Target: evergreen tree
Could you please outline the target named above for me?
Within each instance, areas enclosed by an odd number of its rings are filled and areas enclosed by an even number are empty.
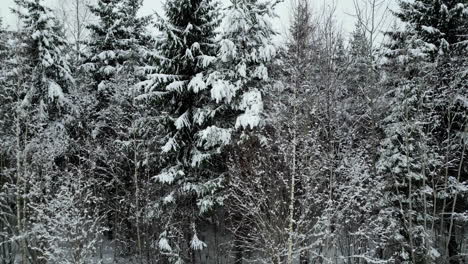
[[[431,171],[431,167],[423,167],[422,164],[431,164],[431,166],[441,166],[441,160],[428,146],[428,140],[421,124],[423,116],[417,112],[421,110],[420,100],[421,96],[421,84],[415,81],[411,81],[395,89],[394,98],[390,104],[391,112],[384,120],[383,126],[386,138],[382,143],[382,150],[379,163],[380,172],[387,174],[388,190],[391,194],[389,203],[395,207],[391,217],[397,220],[393,240],[402,246],[397,250],[395,258],[406,263],[425,263],[430,251],[429,225],[423,222],[430,217],[426,215],[432,208],[430,197],[425,191],[432,190],[429,184],[431,180],[429,176]]]
[[[203,249],[207,245],[199,240],[197,231],[198,221],[198,213],[206,213],[222,202],[222,198],[215,194],[222,186],[226,171],[226,165],[214,159],[230,141],[231,135],[229,130],[216,127],[212,117],[224,111],[222,105],[216,109],[210,95],[210,74],[213,70],[213,63],[217,56],[218,45],[215,41],[216,29],[219,24],[219,16],[218,3],[210,0],[181,1],[169,0],[163,4],[167,21],[159,16],[156,26],[163,34],[156,44],[158,51],[155,73],[149,75],[147,80],[140,85],[144,91],[140,98],[153,99],[159,112],[159,118],[165,133],[162,140],[162,172],[155,178],[161,183],[167,185],[160,193],[161,197],[160,207],[163,209],[161,233],[159,247],[164,254],[170,253],[168,258],[171,262],[182,261],[193,261],[195,251]]]
[[[45,121],[54,121],[66,115],[70,110],[70,103],[66,97],[73,79],[70,74],[69,66],[64,51],[67,44],[63,37],[62,30],[59,23],[54,17],[51,10],[43,5],[42,1],[38,0],[19,0],[15,1],[18,8],[14,10],[18,15],[24,24],[22,31],[21,31],[24,43],[24,49],[20,55],[27,57],[31,70],[31,81],[32,87],[25,91],[18,91],[25,93],[25,102],[23,102],[22,110],[34,113],[30,118],[31,123]]]
[[[112,130],[110,117],[106,117],[106,109],[115,93],[117,78],[126,65],[133,64],[140,59],[140,53],[148,41],[145,29],[149,22],[149,17],[138,17],[137,13],[142,4],[142,0],[128,0],[124,1],[108,0],[99,0],[96,5],[89,7],[98,20],[95,24],[90,24],[88,27],[91,32],[91,39],[87,44],[89,50],[88,57],[83,66],[90,71],[93,80],[91,85],[93,94],[96,94],[96,104],[94,109],[98,116],[95,121],[96,122],[94,130],[95,137],[101,134],[106,137],[105,129]]]
[[[395,14],[400,20],[406,23],[410,36],[414,36],[415,44],[421,47],[421,52],[428,56],[432,61],[436,58],[438,54],[445,53],[456,48],[462,50],[468,45],[465,40],[467,40],[466,32],[467,28],[466,13],[466,6],[468,3],[464,0],[419,0],[415,1],[399,1],[399,10]]]
[[[138,12],[142,5],[142,0],[99,0],[96,5],[90,7],[92,12],[97,18],[97,22],[88,26],[91,34],[91,39],[88,43],[88,57],[83,66],[91,75],[91,82],[87,87],[92,95],[89,102],[85,102],[84,107],[89,109],[89,114],[86,118],[87,126],[92,130],[87,132],[87,144],[92,143],[84,149],[90,162],[96,164],[94,172],[96,181],[104,183],[97,193],[103,201],[97,204],[99,210],[107,212],[108,238],[113,239],[118,236],[124,241],[133,236],[134,224],[132,226],[130,213],[134,199],[130,198],[133,192],[126,188],[133,185],[132,181],[135,163],[129,165],[129,160],[133,160],[135,148],[130,147],[133,137],[132,126],[138,112],[134,100],[134,95],[132,87],[139,79],[138,74],[138,68],[144,65],[144,57],[147,53],[146,48],[151,40],[146,31],[146,27],[149,22],[149,17],[139,17]],[[118,214],[119,211],[125,211],[128,215]],[[120,203],[124,199],[129,203]],[[125,244],[122,248],[128,248]]]
[[[11,130],[7,128],[12,126],[12,121],[15,119],[12,116],[13,112],[11,106],[13,99],[14,101],[12,88],[7,87],[8,82],[9,66],[13,54],[12,49],[14,41],[12,32],[8,32],[3,25],[3,20],[1,17],[0,19],[0,84],[2,88],[1,91],[0,103],[2,107],[0,109],[0,127],[2,132],[0,136],[1,140],[0,147],[3,151],[1,152],[0,156],[3,161],[2,164],[6,164],[6,160],[11,154],[7,154],[6,150],[10,148],[8,145],[7,140],[13,134]]]
[[[2,62],[4,58],[4,53],[6,49],[6,43],[7,45],[6,36],[7,30],[3,23],[3,19],[4,18],[0,17],[0,33],[3,37],[1,42],[0,43],[0,48],[2,52]]]
[[[276,34],[269,20],[275,16],[273,12],[274,7],[277,3],[269,3],[255,0],[251,1],[240,0],[232,2],[228,8],[222,35],[219,54],[220,64],[217,71],[209,76],[217,81],[211,90],[211,97],[218,103],[223,102],[229,110],[234,112],[233,116],[236,120],[226,120],[226,116],[221,116],[227,129],[234,128],[253,129],[261,125],[263,108],[262,93],[267,92],[261,88],[271,80],[267,70],[276,55],[276,48],[272,42],[272,38]]]
[[[385,135],[382,145],[382,154],[379,162],[381,171],[387,174],[390,195],[389,205],[393,204],[395,219],[398,219],[398,231],[393,239],[400,245],[396,258],[410,263],[434,263],[443,259],[452,263],[458,263],[459,246],[454,236],[454,220],[455,208],[464,204],[455,204],[462,193],[453,190],[458,187],[465,176],[466,161],[464,161],[464,141],[459,134],[466,125],[466,108],[455,102],[463,92],[459,82],[454,83],[460,65],[459,54],[466,46],[466,1],[404,1],[400,1],[400,10],[395,14],[405,23],[405,30],[389,32],[391,40],[387,54],[393,72],[399,72],[396,76],[390,74],[387,83],[391,89],[387,95],[391,110],[382,122]],[[451,210],[447,207],[447,203],[455,203]]]
[[[9,239],[15,235],[15,192],[14,184],[15,180],[14,169],[14,148],[15,144],[14,137],[14,91],[12,87],[8,87],[8,80],[9,68],[13,53],[13,34],[6,29],[3,25],[3,20],[0,16],[0,132],[0,217],[5,220],[0,221],[0,254],[0,258],[8,263],[13,263],[15,255],[14,246],[14,242]]]
[[[372,63],[373,58],[370,57],[371,49],[369,46],[367,38],[364,33],[364,31],[358,24],[353,33],[350,41],[349,54],[351,62],[350,69],[347,73],[351,79],[350,80],[349,87],[357,87],[356,91],[351,91],[351,93],[356,95],[365,93],[367,86],[371,82],[370,78],[371,78],[373,74],[372,70]]]
[[[272,24],[272,19],[276,17],[274,10],[278,1],[238,0],[232,0],[226,10],[222,31],[217,63],[217,69],[210,76],[214,80],[211,90],[211,99],[221,106],[223,111],[212,118],[216,127],[224,129],[230,132],[232,136],[231,142],[226,142],[232,146],[228,164],[229,164],[229,182],[225,207],[231,219],[230,227],[234,230],[234,248],[236,263],[250,257],[250,252],[257,250],[263,260],[269,262],[275,259],[270,250],[278,250],[286,244],[279,239],[274,239],[267,233],[272,230],[261,225],[270,223],[272,229],[278,228],[272,219],[278,219],[277,211],[281,211],[286,207],[281,207],[267,212],[263,204],[277,201],[277,197],[268,198],[257,189],[255,183],[280,182],[276,177],[266,179],[257,166],[264,168],[270,166],[264,163],[266,158],[261,152],[274,154],[265,150],[274,148],[273,144],[267,146],[265,127],[267,116],[264,110],[264,98],[270,93],[273,82],[272,73],[272,67],[277,58],[277,48],[273,43],[273,39],[276,34]],[[246,205],[254,203],[259,206],[249,211]],[[208,138],[216,138],[216,133],[207,133]],[[255,220],[259,214],[264,214],[266,218]],[[251,158],[244,160],[245,155]],[[285,187],[279,184],[278,189]],[[268,223],[268,215],[272,217]],[[286,230],[280,234],[285,235]],[[254,173],[249,175],[249,171]]]
[[[50,203],[59,202],[57,195],[66,176],[66,159],[71,147],[68,132],[73,123],[74,117],[74,106],[70,98],[70,93],[74,82],[71,76],[65,51],[67,44],[63,36],[62,28],[53,15],[52,10],[44,6],[43,2],[39,0],[17,0],[15,12],[21,20],[23,27],[19,33],[20,43],[17,47],[13,63],[14,67],[11,71],[9,84],[11,89],[15,89],[15,103],[16,173],[16,187],[17,229],[19,233],[19,243],[23,263],[42,261],[53,261],[55,257],[59,257],[56,250],[63,250],[67,245],[56,246],[53,241],[62,239],[67,233],[52,234],[48,233],[48,226],[53,225],[58,221],[63,221],[53,211],[41,210],[49,207]],[[71,223],[65,222],[69,229]]]

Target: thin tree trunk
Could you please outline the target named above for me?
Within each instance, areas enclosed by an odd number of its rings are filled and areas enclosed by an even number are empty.
[[[77,29],[76,37],[75,41],[77,57],[77,62],[79,62],[81,58],[80,46],[81,36],[81,21],[79,12],[80,8],[80,0],[75,0],[76,8],[75,12],[76,17]]]
[[[413,228],[412,207],[413,209],[412,196],[412,187],[413,182],[412,181],[411,170],[410,166],[407,160],[406,164],[407,168],[407,175],[409,183],[408,189],[408,193],[409,207],[407,214],[408,228],[409,244],[410,242],[411,259],[414,263],[416,259],[415,257],[415,253],[414,242],[412,232]],[[407,157],[411,152],[410,153],[409,143],[409,138],[412,132],[412,128],[409,128],[407,132],[406,131],[407,135],[405,135],[405,150]],[[405,115],[407,126],[410,122],[409,117],[409,110],[407,105],[405,108]],[[405,159],[408,160],[408,157]]]
[[[137,144],[135,136],[134,139],[134,171],[135,191],[135,197],[136,222],[137,240],[137,244],[140,261],[141,263],[142,261],[142,252],[141,237],[140,231],[139,210],[139,193],[138,174],[138,170],[137,149],[138,145]]]
[[[293,248],[294,240],[293,242],[294,222],[294,214],[295,192],[295,188],[296,166],[296,162],[297,140],[297,108],[296,104],[297,94],[297,83],[294,89],[293,116],[294,114],[293,121],[293,149],[292,153],[293,157],[292,166],[291,180],[290,193],[290,203],[289,207],[290,213],[289,225],[288,232],[289,230],[288,249],[288,259],[287,263],[292,264],[293,256]]]
[[[451,131],[452,121],[450,121],[447,130],[448,131],[447,140],[446,154],[445,161],[445,167],[444,186],[444,190],[446,193],[448,188],[449,168],[449,155],[451,151],[450,149],[451,143],[450,136],[451,138]],[[445,225],[444,221],[444,217],[446,209],[447,203],[447,199],[448,198],[444,197],[441,212],[441,221],[440,232],[440,236],[444,236],[444,225]],[[449,110],[448,115],[448,119],[450,120],[451,113]],[[449,252],[445,252],[446,254]]]
[[[21,135],[21,127],[19,114],[19,110],[17,110],[16,133],[16,146],[17,150],[16,157],[16,188],[17,186],[16,195],[16,209],[17,225],[18,235],[21,237],[24,233],[22,216],[24,216],[23,211],[22,200],[24,203],[24,199],[22,199],[23,190],[22,167]],[[20,252],[22,263],[27,263],[25,243],[25,237],[21,238],[19,243],[20,247]]]
[[[455,197],[453,203],[451,211],[449,228],[448,232],[448,236],[446,244],[446,251],[449,255],[450,258],[451,257],[449,253],[449,247],[452,236],[452,232],[454,224],[454,217],[455,209],[457,202],[458,195],[455,192]],[[462,166],[463,164],[465,152],[466,148],[462,141],[463,148],[461,158],[459,165],[457,178],[458,182],[460,181],[461,177]]]

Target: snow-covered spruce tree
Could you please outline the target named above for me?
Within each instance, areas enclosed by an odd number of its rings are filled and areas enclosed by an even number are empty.
[[[99,0],[96,5],[90,6],[91,11],[97,17],[97,22],[88,26],[91,36],[91,40],[87,42],[88,52],[88,57],[83,66],[90,71],[93,82],[93,87],[97,92],[98,105],[96,110],[99,112],[107,107],[114,92],[112,82],[121,71],[123,66],[134,60],[138,60],[138,52],[145,44],[148,40],[146,33],[146,27],[149,22],[149,17],[138,17],[137,14],[142,4],[142,0],[127,0],[123,1],[111,0]]]
[[[372,95],[369,86],[376,81],[376,74],[373,70],[373,59],[370,55],[372,47],[369,46],[369,42],[362,28],[357,24],[350,40],[349,54],[350,64],[346,72],[347,78],[346,89],[342,92],[341,96],[346,97],[350,96],[355,100],[360,99],[363,103],[355,103],[349,102],[345,107],[351,107],[355,104],[355,107],[361,107],[365,109],[353,109],[356,114],[360,114],[366,110],[365,107],[370,104],[369,102],[373,96]]]
[[[29,115],[28,120],[35,129],[28,132],[35,136],[36,129],[41,132],[45,121],[53,121],[60,120],[66,116],[71,112],[70,103],[66,96],[70,87],[73,82],[68,65],[66,54],[63,52],[67,44],[63,37],[60,25],[49,8],[45,6],[41,0],[16,0],[16,9],[12,10],[19,16],[23,25],[20,31],[23,42],[23,45],[19,55],[27,58],[31,69],[30,75],[34,77],[29,80],[33,86],[24,91],[18,91],[18,93],[24,92],[24,99],[20,109],[24,113]]]
[[[271,40],[271,26],[265,19],[271,11],[269,5],[254,1],[234,1],[227,11],[226,24],[220,43],[215,43],[216,27],[220,24],[218,3],[209,0],[197,1],[171,1],[165,3],[167,20],[159,19],[157,25],[163,34],[158,44],[160,55],[157,64],[158,70],[141,84],[145,91],[144,98],[155,98],[159,107],[166,134],[162,144],[163,169],[161,173],[154,178],[166,186],[161,191],[161,203],[163,223],[159,245],[162,254],[167,255],[171,261],[184,260],[193,262],[194,250],[200,250],[207,246],[200,238],[197,232],[201,228],[199,215],[206,215],[222,204],[225,197],[219,192],[224,188],[227,179],[226,148],[240,135],[245,133],[237,133],[260,126],[263,109],[261,83],[269,79],[267,67],[275,53]]]
[[[11,59],[12,51],[11,53],[12,42],[7,41],[13,36],[6,30],[3,25],[3,20],[0,16],[0,84],[2,88],[1,93],[0,106],[1,104],[0,113],[0,132],[0,149],[3,151],[0,151],[0,163],[5,165],[0,165],[1,171],[7,167],[6,163],[10,155],[7,150],[11,147],[8,146],[9,137],[11,141],[11,129],[9,132],[8,127],[12,126],[14,119],[12,115],[11,110],[12,90],[8,91],[6,87],[8,71],[8,60]]]
[[[268,192],[276,187],[280,189],[285,186],[271,186],[265,190],[258,190],[253,183],[279,182],[270,178],[266,179],[267,174],[262,174],[260,167],[266,168],[267,151],[271,146],[265,146],[265,137],[260,129],[264,123],[264,109],[263,96],[268,93],[272,83],[270,72],[273,63],[276,58],[277,50],[272,40],[276,33],[273,28],[271,19],[275,18],[274,9],[278,1],[269,1],[233,0],[227,8],[223,24],[218,61],[218,69],[211,76],[215,81],[211,90],[211,96],[218,104],[222,104],[226,112],[216,120],[218,127],[223,127],[234,132],[236,128],[239,133],[233,133],[233,141],[238,143],[231,152],[229,164],[229,174],[228,197],[226,201],[226,208],[230,216],[234,242],[233,251],[237,262],[246,259],[258,257],[270,262],[275,261],[284,254],[285,238],[284,222],[275,224],[271,219],[282,219],[286,215],[276,214],[286,208],[280,207],[275,210],[268,210],[269,205],[278,201],[277,197],[266,197],[263,191]],[[275,235],[271,235],[272,230],[283,230]],[[254,208],[248,206],[253,204],[259,205]],[[256,160],[261,163],[255,165]],[[263,150],[266,155],[261,155]]]
[[[152,247],[153,243],[158,237],[154,237],[153,222],[146,216],[154,201],[152,197],[155,182],[151,180],[149,174],[157,172],[159,161],[158,144],[154,142],[160,138],[158,126],[153,118],[154,112],[148,101],[141,101],[136,98],[138,94],[135,85],[145,77],[144,72],[153,55],[149,48],[154,43],[146,29],[150,21],[150,16],[139,17],[138,13],[143,4],[143,0],[127,0],[122,3],[122,11],[125,15],[124,24],[127,31],[126,39],[121,40],[128,45],[128,55],[125,62],[121,66],[118,76],[114,80],[115,84],[115,92],[109,112],[117,113],[113,118],[116,122],[116,129],[117,135],[112,148],[118,151],[119,155],[115,157],[120,165],[120,174],[123,191],[118,199],[126,202],[120,203],[120,207],[126,214],[119,214],[125,224],[119,227],[122,238],[122,253],[136,255],[141,259],[145,257],[151,258],[150,250],[154,250]]]
[[[7,89],[14,89],[15,141],[14,149],[16,158],[15,167],[17,236],[14,236],[18,246],[18,261],[22,263],[40,263],[44,262],[59,263],[82,263],[88,261],[94,251],[95,238],[99,232],[93,227],[97,221],[84,211],[81,206],[88,197],[82,191],[81,178],[69,164],[72,148],[70,132],[74,126],[76,110],[71,97],[74,88],[65,51],[67,47],[60,25],[53,15],[52,11],[40,0],[17,0],[14,11],[21,19],[22,27],[18,33],[18,42],[14,47],[14,58],[10,60],[11,70],[7,77]]]
[[[20,43],[16,51],[13,69],[8,77],[10,81],[10,88],[15,89],[15,130],[16,144],[15,148],[16,156],[16,198],[18,241],[20,246],[21,262],[25,263],[51,260],[64,257],[56,251],[64,250],[68,246],[64,244],[57,248],[53,240],[63,240],[67,233],[62,233],[50,236],[48,227],[66,219],[58,219],[54,212],[41,209],[48,208],[49,203],[57,202],[55,194],[60,187],[63,178],[61,173],[66,163],[66,157],[69,147],[68,129],[73,119],[73,106],[69,98],[69,92],[72,86],[73,80],[70,74],[65,52],[66,44],[59,24],[49,8],[45,7],[42,1],[17,0],[14,11],[20,18],[23,26],[19,33]],[[74,224],[64,221],[65,226]]]
[[[427,138],[423,130],[421,116],[417,113],[420,108],[420,98],[421,84],[414,80],[405,84],[401,84],[392,96],[391,107],[391,114],[387,115],[383,122],[385,137],[382,143],[382,150],[379,160],[379,166],[380,172],[386,174],[389,197],[388,205],[392,210],[392,217],[395,221],[395,233],[389,242],[397,244],[401,247],[395,247],[393,257],[405,263],[425,263],[430,251],[429,223],[423,223],[431,217],[427,213],[432,211],[432,203],[427,190],[433,190],[430,186],[430,168],[423,167],[422,164],[430,164],[436,166],[441,164],[440,157],[428,151]]]
[[[13,47],[15,43],[12,32],[10,32],[4,27],[2,18],[0,18],[0,112],[0,204],[0,232],[0,258],[7,263],[13,263],[15,255],[15,244],[11,239],[15,234],[16,225],[15,198],[15,190],[14,186],[15,180],[14,166],[15,162],[14,147],[15,149],[14,124],[14,105],[15,99],[14,90],[8,86],[8,75],[10,68],[10,61],[13,57],[14,51]]]
[[[222,203],[221,197],[215,196],[216,192],[221,186],[226,169],[222,162],[210,164],[210,158],[230,141],[230,132],[211,125],[211,119],[217,112],[209,105],[213,105],[206,80],[213,67],[213,62],[216,58],[218,46],[215,42],[215,30],[219,23],[218,3],[210,0],[181,1],[169,0],[163,4],[167,21],[159,16],[156,26],[163,34],[156,44],[159,55],[155,63],[154,72],[148,76],[148,80],[140,84],[144,91],[140,97],[153,102],[160,114],[158,118],[163,125],[162,162],[162,171],[154,178],[160,183],[166,186],[159,191],[160,200],[158,204],[159,210],[158,219],[160,233],[158,247],[161,260],[170,263],[194,262],[195,250],[201,250],[207,246],[198,236],[198,215],[209,211],[217,204]],[[212,130],[204,130],[210,126]],[[217,133],[214,138],[212,133]]]
[[[467,2],[464,0],[428,0],[406,1],[399,1],[399,10],[395,14],[401,21],[407,23],[407,28],[411,36],[417,36],[418,44],[423,45],[426,49],[423,51],[429,60],[435,60],[441,53],[446,52],[455,48],[461,50],[468,45],[465,41],[466,37],[467,24],[466,19],[466,9]]]
[[[16,150],[16,186],[17,197],[16,202],[17,216],[18,244],[20,245],[21,261],[25,263],[36,262],[47,249],[46,240],[39,233],[31,231],[42,223],[34,222],[31,216],[35,215],[35,208],[43,202],[42,191],[49,190],[52,183],[52,172],[55,168],[55,159],[61,156],[66,150],[65,130],[62,118],[69,110],[68,98],[66,96],[68,84],[71,80],[66,62],[61,51],[65,44],[64,40],[60,36],[60,30],[50,11],[39,1],[24,1],[15,1],[17,6],[16,13],[22,21],[24,26],[20,33],[20,45],[16,55],[17,68],[12,71],[13,85],[16,95]]]
[[[2,17],[0,17],[0,34],[2,37],[0,43],[0,58],[2,63],[0,65],[2,68],[2,79],[0,80],[3,80],[5,76],[4,70],[3,70],[5,63],[7,51],[8,33],[7,28],[4,26]]]
[[[84,65],[91,73],[93,81],[92,88],[97,90],[97,96],[98,102],[97,111],[104,109],[109,104],[109,99],[112,95],[112,90],[106,82],[115,77],[118,71],[118,66],[123,64],[126,60],[128,45],[121,40],[126,39],[127,31],[124,25],[124,14],[121,9],[121,1],[113,0],[99,0],[96,4],[89,7],[96,18],[96,22],[87,26],[91,33],[91,39],[86,43],[89,49],[87,59]]]
[[[142,5],[142,0],[128,0],[124,1],[110,0],[102,0],[91,6],[91,10],[97,19],[96,23],[88,26],[91,34],[91,40],[87,43],[88,49],[87,58],[82,67],[89,70],[92,80],[88,89],[93,98],[87,106],[90,114],[86,117],[90,129],[87,133],[88,145],[84,150],[89,160],[94,165],[93,179],[104,184],[95,190],[102,200],[96,205],[98,210],[105,212],[107,224],[109,231],[107,236],[111,239],[118,238],[122,243],[118,245],[121,252],[135,250],[135,244],[126,242],[139,240],[134,236],[138,223],[133,225],[132,217],[135,200],[134,196],[134,189],[127,186],[136,186],[134,180],[136,165],[133,140],[135,135],[131,130],[136,117],[139,112],[134,104],[132,86],[138,81],[137,68],[143,65],[143,53],[150,40],[146,33],[146,27],[149,22],[149,17],[139,17],[138,12]]]
[[[464,194],[462,181],[466,178],[465,141],[462,133],[466,126],[466,106],[460,98],[465,98],[466,90],[460,82],[460,69],[463,65],[462,52],[466,48],[467,16],[466,1],[402,1],[397,15],[406,25],[405,30],[389,32],[391,38],[387,55],[392,66],[392,72],[400,72],[398,76],[387,74],[393,78],[387,80],[390,87],[390,111],[384,121],[383,126],[386,137],[382,144],[382,154],[379,161],[381,171],[387,174],[390,197],[390,206],[393,202],[395,218],[399,220],[399,231],[394,239],[400,246],[395,248],[395,258],[412,263],[426,263],[444,261],[458,262],[460,249],[459,243],[455,237],[454,220],[467,221],[456,217],[458,208],[465,208],[458,198]]]
[[[221,121],[227,123],[228,129],[231,129],[234,122],[236,128],[253,129],[261,125],[263,106],[262,99],[263,87],[269,80],[268,68],[276,55],[276,48],[273,44],[272,39],[275,34],[270,19],[275,18],[274,8],[279,1],[239,0],[232,0],[223,23],[223,31],[221,38],[218,60],[218,69],[209,76],[212,80],[211,98],[218,103],[222,103],[228,106],[228,110],[235,111],[234,119],[226,120],[228,116],[221,116]]]

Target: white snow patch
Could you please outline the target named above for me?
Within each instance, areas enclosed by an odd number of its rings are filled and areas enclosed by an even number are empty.
[[[219,56],[223,62],[228,62],[231,58],[236,57],[237,53],[237,50],[235,44],[231,40],[223,39],[220,44],[221,46],[218,57]]]
[[[200,58],[202,67],[205,68],[212,64],[216,61],[217,58],[212,56],[202,55],[198,57]]]
[[[170,247],[169,242],[164,236],[162,239],[161,237],[158,243],[158,246],[160,250],[165,251],[171,252],[172,250],[171,245]]]
[[[262,80],[267,81],[268,81],[269,77],[268,75],[268,71],[266,67],[262,64],[261,65],[257,67],[255,71],[254,76]]]
[[[178,145],[175,139],[174,138],[170,138],[166,143],[161,149],[163,153],[168,153],[172,151],[172,150],[176,151],[178,147]]]
[[[175,81],[166,86],[166,90],[171,91],[173,91],[182,92],[183,88],[187,82],[188,81]]]
[[[258,90],[254,90],[244,94],[240,106],[240,110],[244,110],[244,114],[240,115],[237,119],[236,124],[236,129],[241,127],[245,129],[249,127],[253,129],[254,128],[260,125],[261,119],[261,114],[263,111],[263,103],[261,94]]]
[[[97,55],[97,57],[102,61],[111,59],[109,60],[111,60],[115,58],[116,56],[115,52],[113,51],[104,51]]]
[[[55,100],[56,99],[60,105],[62,105],[64,104],[66,100],[62,89],[56,82],[50,81],[49,82],[48,93],[48,97],[51,99]]]
[[[434,34],[439,33],[439,30],[433,27],[429,26],[422,26],[422,30],[430,34]]]
[[[194,149],[193,152],[191,159],[191,166],[195,168],[200,166],[202,162],[210,158],[211,156],[211,155],[207,153],[203,153],[196,149]]]
[[[173,203],[175,200],[174,195],[175,194],[171,193],[170,194],[164,197],[163,199],[163,203],[166,204]]]
[[[196,93],[197,93],[200,91],[205,90],[207,86],[206,85],[203,79],[203,75],[204,74],[200,73],[193,78],[192,79],[188,85],[189,89],[190,89]]]
[[[441,255],[438,251],[437,249],[431,247],[429,254],[433,260],[434,260],[440,257]]]
[[[276,49],[274,45],[269,44],[259,48],[259,56],[262,60],[267,61],[271,61],[276,55]]]
[[[241,62],[238,66],[237,73],[238,71],[238,73],[241,77],[246,78],[247,76],[247,67],[245,63],[243,62]]]
[[[194,250],[202,250],[207,247],[206,243],[205,243],[198,238],[197,234],[194,234],[194,235],[191,241],[191,248]]]
[[[211,126],[199,132],[198,146],[200,147],[209,148],[219,145],[224,146],[228,145],[231,141],[232,133],[231,129],[220,128],[215,126]]]
[[[189,118],[189,112],[187,111],[178,118],[176,119],[175,123],[174,123],[178,131],[184,128],[189,128],[191,126]]]
[[[219,103],[224,100],[225,102],[229,104],[232,100],[235,95],[237,90],[238,90],[236,86],[231,84],[230,82],[223,80],[218,80],[212,85],[211,94],[211,98],[217,102],[215,103]]]
[[[195,111],[193,119],[194,119],[194,123],[200,126],[206,121],[209,116],[211,112],[211,111],[207,109],[197,108]]]
[[[172,184],[174,181],[178,176],[182,176],[184,175],[183,171],[180,170],[178,166],[177,166],[166,169],[165,169],[158,175],[153,178],[159,182],[165,184]]]

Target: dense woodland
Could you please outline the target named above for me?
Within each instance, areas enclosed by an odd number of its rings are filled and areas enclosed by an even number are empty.
[[[151,16],[139,16],[143,0],[62,0],[63,6],[49,7],[41,0],[16,0],[12,12],[20,19],[17,27],[0,26],[0,264],[87,263],[230,264],[256,263],[319,264],[427,263],[454,264],[468,263],[468,26],[468,0],[402,0],[383,23],[386,1],[354,0],[357,25],[349,38],[341,29],[332,4],[319,9],[307,0],[293,0],[290,31],[278,41],[275,10],[279,0],[233,0],[227,5],[211,0],[165,0],[164,9]]]

